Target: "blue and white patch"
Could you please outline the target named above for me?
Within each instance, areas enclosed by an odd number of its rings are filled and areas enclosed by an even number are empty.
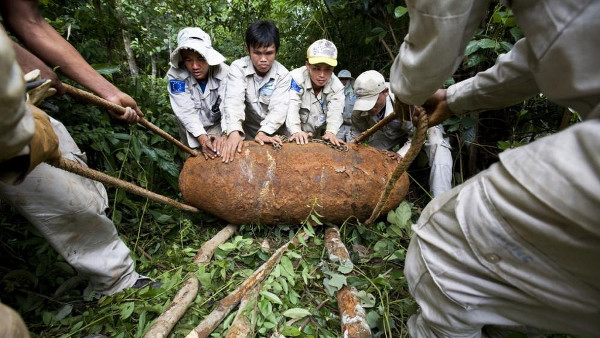
[[[295,91],[299,93],[302,91],[302,88],[296,83],[294,79],[291,79],[291,82],[290,89]]]
[[[173,94],[180,94],[185,92],[185,81],[181,80],[171,79],[169,80],[169,84],[170,92]]]
[[[270,96],[273,94],[275,87],[275,83],[273,79],[266,83],[262,88],[261,86],[260,91],[259,89],[260,95],[266,96]]]

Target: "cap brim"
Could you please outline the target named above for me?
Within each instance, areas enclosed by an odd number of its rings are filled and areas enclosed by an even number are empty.
[[[329,65],[333,67],[337,66],[337,61],[336,59],[321,57],[311,57],[313,58],[308,58],[308,60],[309,64],[313,64],[324,63]]]
[[[221,64],[225,61],[225,57],[213,48],[207,47],[199,41],[188,40],[176,48],[172,53],[170,62],[172,67],[177,67],[181,61],[181,57],[180,52],[183,49],[190,49],[195,51],[202,55],[207,61],[208,65],[213,66]]]
[[[364,111],[368,111],[372,109],[375,105],[376,101],[377,103],[378,93],[377,95],[365,96],[361,97],[357,97],[355,102],[354,105],[353,110]]]

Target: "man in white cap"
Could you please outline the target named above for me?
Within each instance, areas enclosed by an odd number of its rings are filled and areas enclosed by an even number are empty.
[[[295,141],[299,144],[307,144],[310,137],[321,138],[322,127],[326,124],[326,130],[321,139],[328,141],[337,146],[345,143],[336,136],[342,123],[342,115],[344,104],[344,86],[333,73],[334,68],[337,64],[337,48],[330,40],[320,39],[311,44],[307,50],[307,58],[305,65],[290,72],[292,78],[290,88],[290,102],[286,121],[286,125],[291,136],[289,141]]]
[[[352,134],[354,138],[393,112],[394,95],[389,91],[389,85],[381,74],[374,70],[369,70],[358,76],[355,82],[355,90],[356,100],[352,114]],[[452,176],[452,158],[448,139],[443,137],[443,129],[441,125],[427,129],[427,140],[423,146],[428,156],[431,169],[430,176],[430,191],[434,197],[443,193],[451,188]],[[414,131],[414,127],[408,114],[404,116],[399,116],[384,126],[370,138],[369,145],[386,150],[391,150],[397,145],[404,145],[397,151],[397,156],[403,156],[407,153],[411,143],[411,138]]]
[[[178,47],[171,53],[170,63],[171,67],[167,74],[169,80],[168,89],[171,106],[178,120],[182,142],[193,148],[200,148],[205,158],[214,159],[221,151],[227,136],[222,136],[224,121],[221,116],[222,101],[224,96],[226,79],[229,68],[224,62],[225,58],[217,51],[213,49],[210,36],[198,27],[189,27],[181,30],[178,34]]]
[[[227,88],[224,101],[224,116],[226,120],[228,137],[225,149],[222,155],[225,163],[232,161],[236,152],[241,152],[244,139],[253,140],[262,145],[266,143],[281,144],[281,140],[276,133],[285,133],[284,124],[288,108],[290,79],[289,71],[275,59],[280,44],[279,31],[275,24],[270,21],[256,21],[246,29],[245,39],[246,47],[249,55],[233,62],[227,79]]]
[[[349,70],[344,69],[339,72],[337,76],[344,86],[344,91],[345,99],[344,108],[342,116],[343,118],[343,122],[337,134],[338,138],[345,142],[352,142],[351,125],[351,116],[353,109],[354,103],[356,99],[352,83],[354,79],[351,74]]]

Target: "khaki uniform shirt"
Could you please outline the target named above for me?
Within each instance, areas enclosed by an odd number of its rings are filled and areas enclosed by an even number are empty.
[[[210,74],[204,91],[202,91],[200,86],[195,78],[184,68],[177,68],[171,67],[167,74],[169,80],[168,89],[171,106],[177,118],[180,131],[180,137],[183,143],[193,148],[198,148],[200,144],[197,139],[198,136],[205,134],[219,136],[223,130],[224,120],[221,115],[225,88],[225,83],[229,67],[225,63],[213,68],[214,72]]]
[[[249,55],[233,62],[228,75],[223,111],[227,126],[226,130],[229,135],[233,130],[245,133],[247,139],[254,138],[259,131],[272,135],[284,124],[288,108],[290,80],[289,71],[276,60],[269,71],[261,80],[257,75]]]
[[[314,92],[310,78],[309,72],[305,65],[290,72],[293,82],[290,87],[290,98],[289,109],[287,115],[286,126],[290,134],[294,134],[300,131],[312,132],[315,137],[320,137],[320,129],[326,122],[326,132],[330,132],[336,135],[343,121],[342,112],[343,114],[345,96],[344,93],[344,87],[338,78],[333,74],[330,79],[325,85],[317,97]]]
[[[6,183],[12,183],[19,177],[21,173],[10,172],[10,168],[2,168],[1,163],[14,157],[29,154],[29,143],[34,134],[35,127],[33,117],[26,105],[25,94],[25,85],[22,72],[15,60],[15,55],[10,40],[4,32],[0,29],[0,74],[4,74],[0,77],[0,180]]]

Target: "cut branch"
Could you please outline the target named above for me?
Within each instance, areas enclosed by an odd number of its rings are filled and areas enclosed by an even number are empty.
[[[366,317],[366,313],[360,304],[356,293],[356,289],[343,286],[337,293],[338,307],[341,320],[341,336],[346,337],[371,337],[372,335]],[[342,264],[351,262],[348,251],[340,238],[339,230],[335,227],[325,229],[325,244],[331,261]]]
[[[215,251],[219,245],[227,241],[237,229],[237,225],[228,224],[212,238],[203,244],[203,245],[198,251],[193,260],[196,264],[201,265],[208,264],[210,261]]]
[[[75,161],[62,157],[58,161],[52,164],[53,166],[78,175],[84,177],[103,183],[110,186],[122,189],[128,192],[133,193],[159,203],[173,206],[182,210],[194,213],[200,212],[197,208],[179,202],[162,195],[158,194],[125,181],[111,176],[83,165]]]
[[[381,196],[369,219],[364,223],[368,225],[373,223],[379,216],[395,184],[417,156],[420,151],[426,137],[428,122],[428,117],[424,110],[420,110],[418,122],[416,130],[413,136],[412,143],[406,155],[401,160],[389,179]]]
[[[195,298],[197,294],[199,286],[198,280],[194,275],[184,282],[182,287],[178,292],[169,306],[157,319],[143,337],[146,338],[162,338],[167,336]]]
[[[359,143],[367,139],[368,138],[385,125],[395,119],[397,115],[395,111],[394,111],[385,117],[370,128],[363,132],[357,137],[356,137],[354,142]]]
[[[201,338],[208,337],[234,307],[239,304],[241,299],[267,276],[270,274],[273,269],[278,263],[290,244],[296,244],[298,241],[298,236],[306,236],[302,233],[296,235],[293,239],[282,246],[260,267],[246,280],[235,290],[220,301],[215,309],[185,337],[188,338]]]
[[[251,317],[248,316],[249,313],[253,313],[257,311],[257,300],[259,292],[262,287],[262,283],[259,283],[242,298],[236,315],[227,333],[226,338],[231,338],[254,337],[254,327],[252,323]]]

